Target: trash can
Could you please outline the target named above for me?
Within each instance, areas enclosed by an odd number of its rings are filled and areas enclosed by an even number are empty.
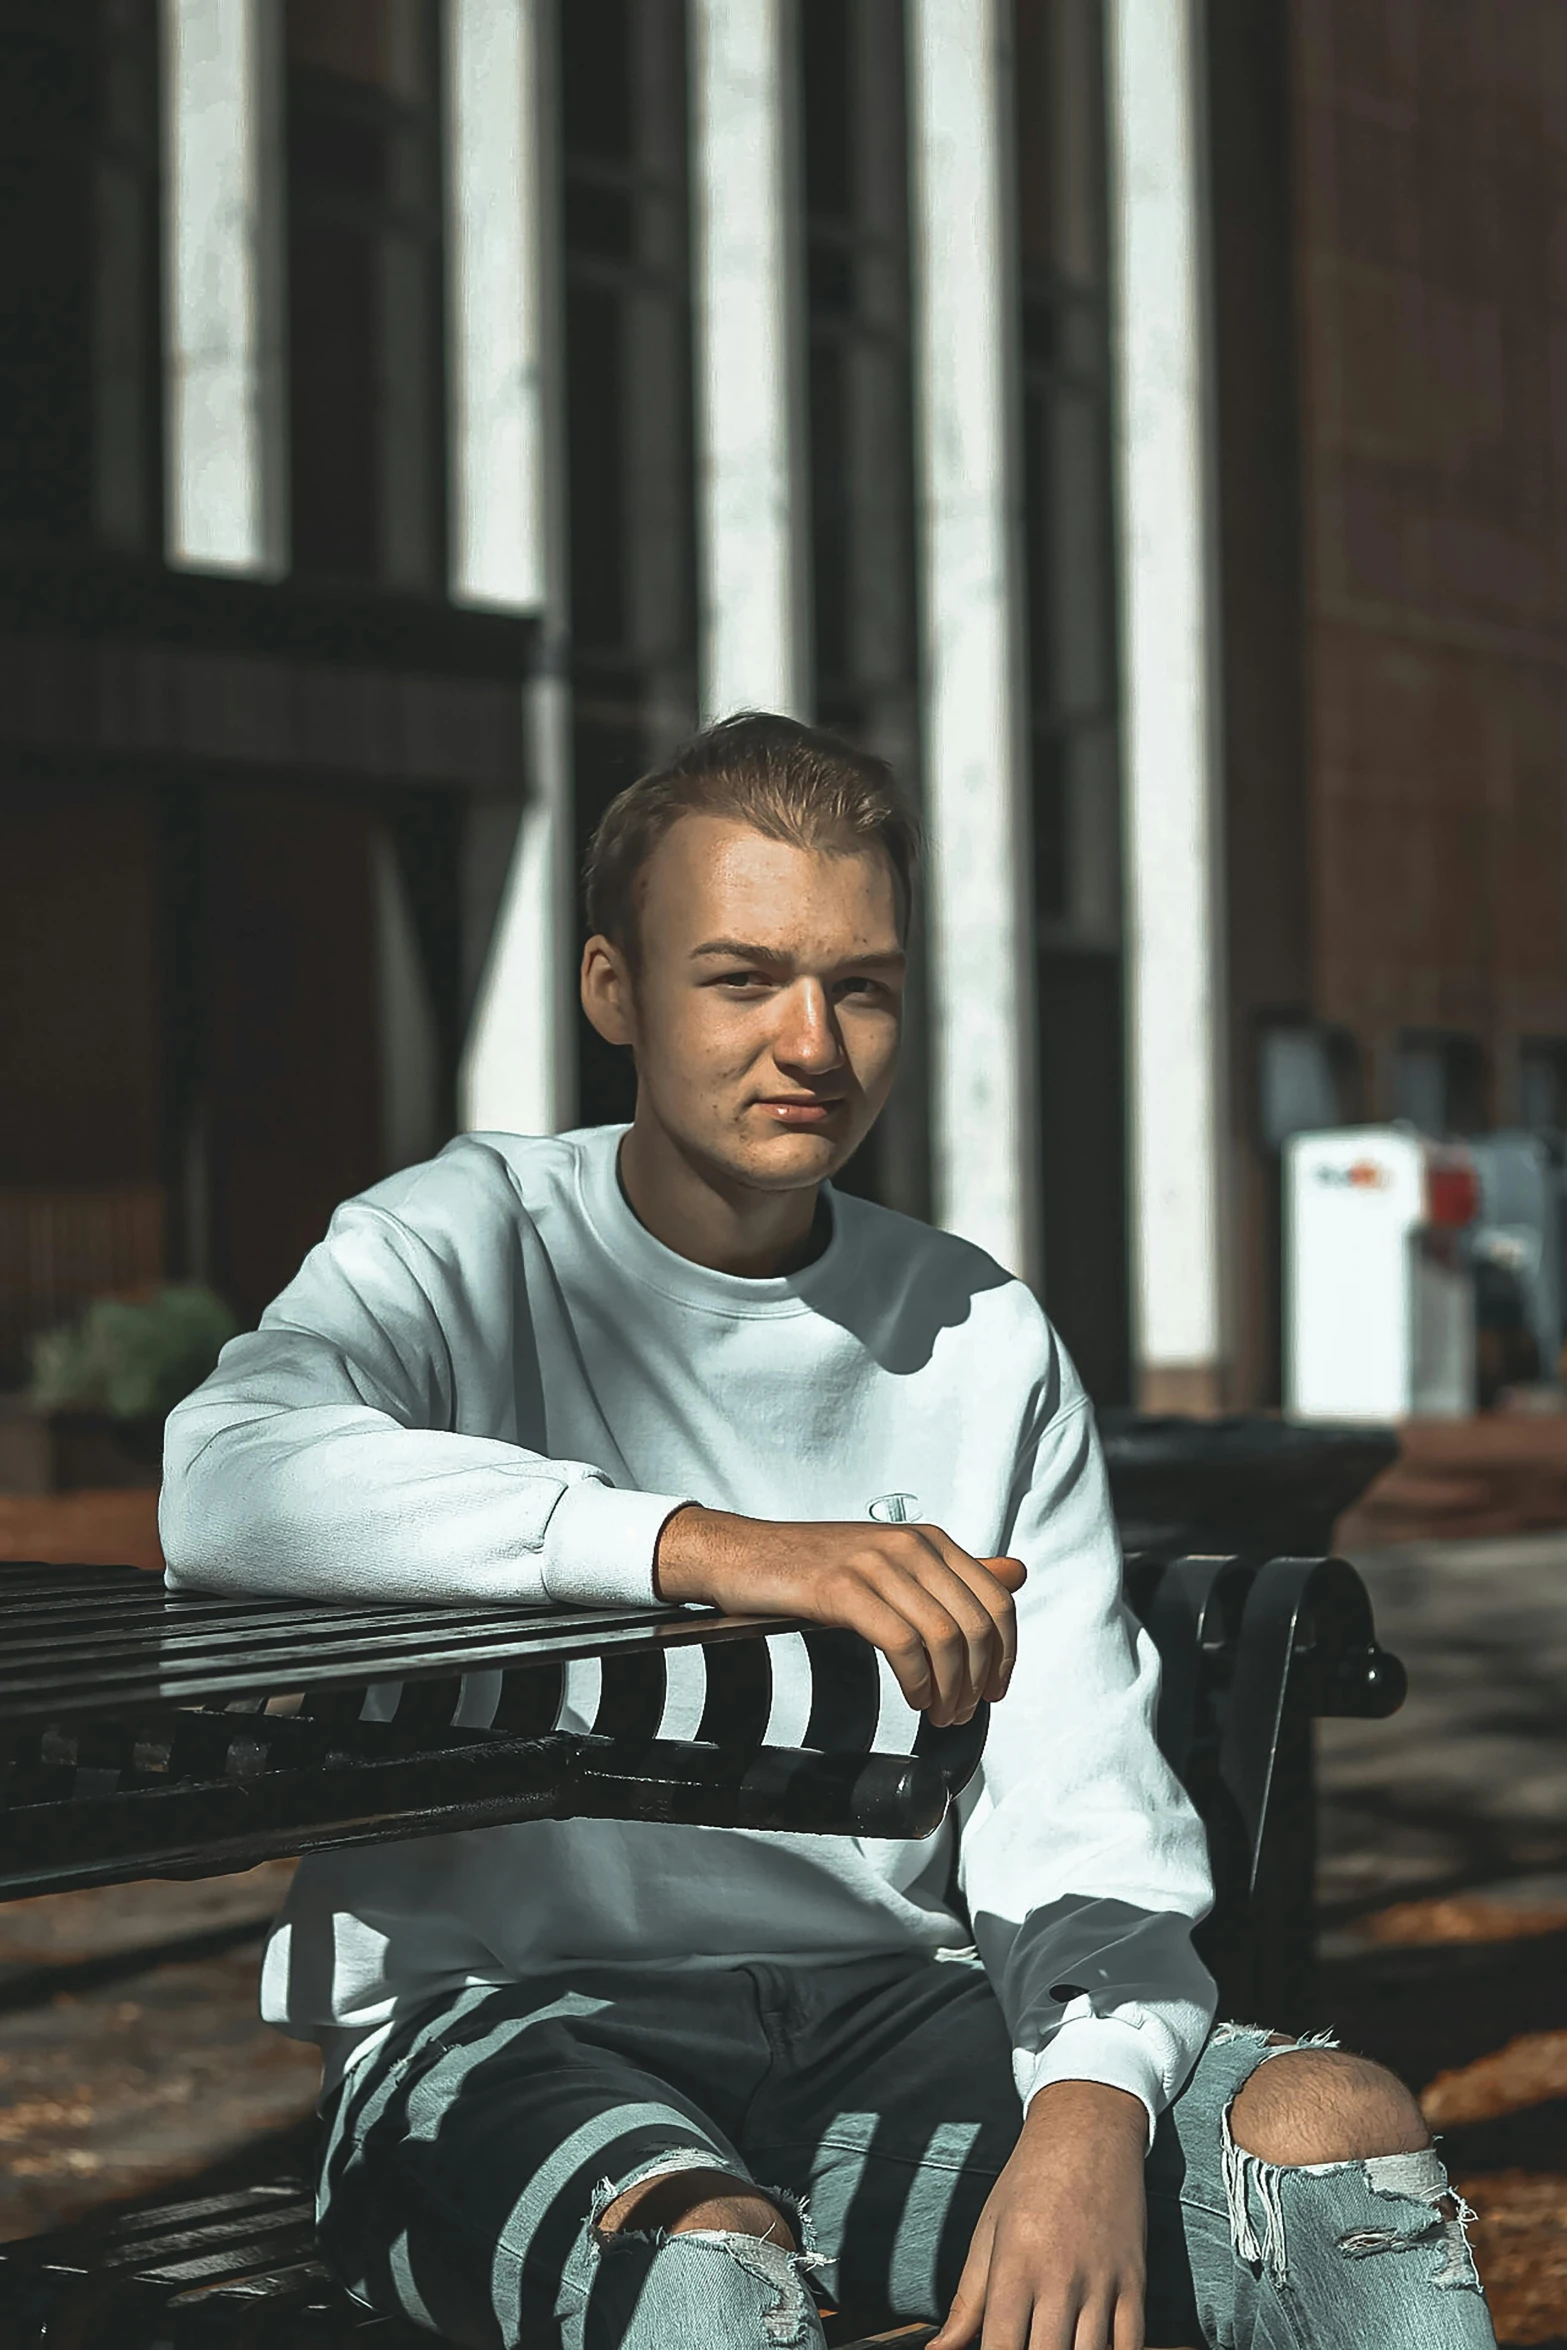
[[[1299,1425],[1258,1413],[1204,1419],[1109,1409],[1098,1414],[1114,1506],[1125,1550],[1164,1556],[1232,1554],[1258,1559],[1325,1555],[1335,1521],[1398,1455],[1398,1439],[1392,1428],[1324,1423]]]

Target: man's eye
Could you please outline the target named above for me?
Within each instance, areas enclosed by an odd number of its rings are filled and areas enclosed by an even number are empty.
[[[764,989],[770,984],[765,974],[754,970],[748,971],[742,970],[717,974],[714,984],[745,991],[755,991]]]
[[[841,997],[859,997],[874,1000],[884,999],[889,992],[884,982],[869,976],[856,976],[843,981],[837,991]]]

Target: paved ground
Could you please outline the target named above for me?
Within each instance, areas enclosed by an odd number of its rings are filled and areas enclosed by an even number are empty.
[[[1348,2042],[1391,2063],[1421,2092],[1453,2172],[1481,2214],[1477,2240],[1502,2339],[1520,2344],[1567,2346],[1567,1704],[1567,1534],[1421,1544],[1359,1554],[1383,1638],[1409,1665],[1412,1695],[1389,1722],[1321,1725],[1323,2009]]]
[[[1340,1548],[1518,1535],[1537,1530],[1556,1531],[1567,1522],[1567,1394],[1535,1391],[1535,1408],[1490,1411],[1470,1418],[1408,1421],[1400,1427],[1401,1454],[1342,1523],[1337,1536]]]
[[[1404,1888],[1426,1892],[1547,1871],[1567,1871],[1567,1533],[1497,1540],[1429,1543],[1355,1554],[1373,1597],[1381,1639],[1403,1657],[1410,1673],[1410,1698],[1391,1722],[1326,1722],[1318,1731],[1324,1806],[1319,1893],[1326,1923],[1340,1922],[1368,1903],[1382,1905]]]
[[[1495,1541],[1414,1545],[1361,1554],[1384,1638],[1410,1665],[1413,1696],[1393,1722],[1323,1726],[1323,2009],[1348,2042],[1391,2061],[1424,2094],[1456,2175],[1481,2213],[1478,2241],[1504,2341],[1567,2350],[1567,1707],[1567,1534]],[[193,1886],[156,1885],[0,1907],[0,2238],[15,2236],[171,2178],[203,2174],[262,2136],[299,2125],[314,2103],[315,2058],[255,2022],[254,1981],[260,1919],[276,1905],[288,1873],[284,1866]]]
[[[272,1864],[244,1875],[187,1885],[156,1883],[0,1905],[0,2241],[36,2232],[106,2202],[151,2192],[169,2181],[199,2173],[265,2134],[299,2124],[313,2109],[319,2074],[317,2055],[262,2027],[256,2015],[256,1976],[261,1924],[279,1906],[290,1864]]]

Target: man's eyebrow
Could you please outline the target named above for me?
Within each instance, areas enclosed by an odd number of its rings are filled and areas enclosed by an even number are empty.
[[[691,959],[716,958],[757,963],[783,969],[791,963],[791,957],[778,949],[733,939],[723,938],[704,942],[691,950]],[[892,949],[842,957],[843,968],[902,968],[908,959],[902,949]]]

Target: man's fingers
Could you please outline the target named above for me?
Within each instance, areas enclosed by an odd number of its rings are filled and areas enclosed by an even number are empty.
[[[999,1697],[1012,1677],[1017,1651],[1017,1608],[1013,1603],[1013,1591],[1028,1572],[1021,1560],[973,1558],[942,1534],[942,1554],[965,1590],[970,1591],[996,1628],[996,1651],[979,1693],[981,1697]],[[994,1565],[1007,1565],[1008,1577],[994,1573]]]
[[[1071,2317],[1062,2319],[1058,2310],[1050,2311],[1036,2300],[1026,2281],[998,2282],[993,2269],[987,2293],[979,2350],[1074,2350]]]
[[[985,2287],[988,2268],[988,2255],[982,2252],[976,2236],[947,2317],[940,2331],[927,2346],[927,2350],[960,2350],[977,2336],[985,2311]]]
[[[978,1629],[963,1618],[974,1613],[971,1603],[954,1591],[949,1605],[913,1574],[901,1574],[881,1584],[881,1597],[917,1638],[923,1650],[928,1672],[928,1690],[923,1702],[937,1727],[968,1718],[978,1700],[974,1686],[975,1664],[971,1634]],[[980,1658],[983,1663],[986,1653],[981,1634]]]
[[[926,2350],[960,2350],[976,2338],[982,2313],[982,2303],[965,2303],[960,2293],[954,2300],[951,2310],[940,2332],[932,2338]]]
[[[902,1606],[871,1585],[864,1582],[852,1590],[839,1620],[886,1656],[906,1701],[915,1710],[941,1711],[945,1702],[927,1637]]]
[[[907,1701],[917,1709],[928,1707],[937,1725],[971,1714],[980,1692],[970,1689],[970,1680],[988,1671],[993,1627],[967,1587],[917,1538],[891,1549],[872,1548],[838,1578],[826,1619],[856,1630],[889,1658]],[[971,1655],[971,1642],[978,1642],[977,1656]]]
[[[978,1587],[982,1575],[975,1562],[968,1562],[969,1574],[952,1564],[933,1541],[926,1540],[908,1568],[914,1585],[956,1626],[964,1647],[959,1664],[963,1685],[953,1691],[954,1708],[965,1718],[1008,1670],[1012,1612],[1010,1599],[994,1585],[988,1593]]]
[[[1144,2350],[1140,2323],[1135,2334],[1120,2330],[1119,2318],[1120,2302],[1095,2298],[1083,2306],[1077,2317],[1075,2333],[1068,2335],[1073,2350]]]
[[[939,1547],[943,1563],[990,1620],[995,1638],[987,1644],[989,1652],[983,1670],[977,1669],[974,1698],[1000,1699],[1010,1677],[1016,1655],[1016,1616],[1011,1594],[1014,1585],[992,1571],[993,1565],[1005,1565],[1021,1581],[1027,1573],[1020,1562],[975,1560],[937,1528],[925,1529],[932,1548]]]
[[[956,1710],[965,1720],[981,1700],[998,1698],[1004,1692],[1016,1658],[1016,1623],[1010,1595],[987,1576],[977,1561],[966,1560],[967,1574],[948,1564],[931,1549],[915,1562],[911,1578],[922,1594],[957,1625],[965,1647],[962,1659],[963,1689]],[[909,1610],[921,1624],[936,1624],[918,1601],[908,1601]]]
[[[1143,2293],[1123,2289],[1117,2301],[1110,2338],[1112,2350],[1145,2350],[1145,2309]]]
[[[1010,1596],[1019,1591],[1027,1579],[1028,1570],[1021,1560],[1007,1556],[983,1559],[979,1562],[994,1580],[1000,1583]],[[1015,1609],[1009,1608],[1006,1619],[1006,1650],[1003,1668],[992,1685],[983,1694],[996,1703],[1006,1694],[1016,1659],[1017,1634]]]

